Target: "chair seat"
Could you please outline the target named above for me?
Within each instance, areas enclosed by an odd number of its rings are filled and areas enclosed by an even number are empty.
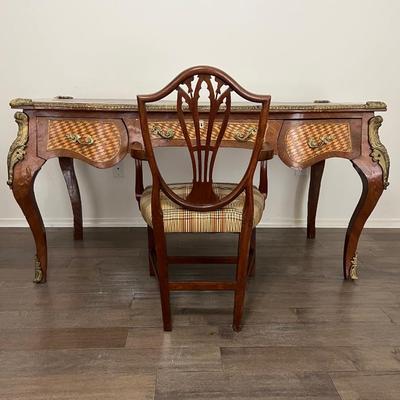
[[[161,191],[160,200],[163,213],[164,231],[167,232],[241,232],[242,212],[245,199],[245,192],[241,193],[236,199],[223,208],[214,211],[202,212],[184,209],[172,201]],[[148,225],[152,227],[151,204],[152,185],[144,190],[140,200],[140,207],[142,215]],[[265,196],[258,189],[254,187],[254,212],[253,227],[257,225],[261,219],[265,204]],[[232,191],[236,184],[224,183],[213,183],[214,191],[220,199]],[[192,183],[182,183],[180,184],[169,184],[169,186],[175,193],[184,198],[191,192]]]

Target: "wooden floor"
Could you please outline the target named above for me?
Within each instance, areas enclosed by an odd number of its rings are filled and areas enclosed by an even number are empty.
[[[197,292],[172,294],[173,331],[166,334],[162,330],[157,282],[147,274],[146,231],[142,229],[86,229],[84,242],[73,242],[71,229],[53,229],[48,232],[50,265],[48,284],[33,285],[33,245],[30,233],[27,229],[0,229],[0,398],[10,400],[24,399],[35,400],[172,399],[238,399],[399,400],[400,393],[400,230],[365,230],[359,250],[360,278],[356,283],[342,281],[341,262],[344,230],[319,229],[316,240],[306,240],[303,229],[264,229],[258,231],[257,273],[249,283],[243,331],[235,334],[231,328],[233,297],[231,293]],[[234,236],[185,236],[171,236],[171,252],[182,254],[188,251],[235,254]],[[232,275],[232,266],[215,267],[195,266],[177,266],[171,274],[178,277],[200,277],[211,274],[222,278]]]

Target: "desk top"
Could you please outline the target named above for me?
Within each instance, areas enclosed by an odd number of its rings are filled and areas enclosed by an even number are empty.
[[[46,110],[73,110],[96,111],[106,111],[137,112],[138,109],[136,100],[124,99],[77,99],[66,96],[58,96],[58,97],[46,99],[27,99],[17,98],[10,101],[11,108],[19,109]],[[386,111],[387,107],[384,102],[376,101],[368,101],[364,103],[335,103],[324,100],[300,103],[284,102],[272,102],[270,109],[270,113],[281,112],[361,112]],[[157,112],[172,112],[176,111],[176,103],[172,102],[159,102],[161,103],[148,104],[148,111]],[[255,112],[259,110],[259,106],[243,103],[232,103],[231,112]],[[205,105],[199,107],[199,111],[207,112],[209,108]]]

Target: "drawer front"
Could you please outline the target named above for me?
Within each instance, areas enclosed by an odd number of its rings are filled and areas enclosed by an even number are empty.
[[[63,156],[81,159],[89,163],[99,167],[107,167],[116,163],[127,153],[127,133],[122,121],[118,120],[75,119],[48,119],[45,121],[39,121],[39,126],[45,124],[47,132],[46,143],[39,147],[48,155],[55,156]]]
[[[149,128],[151,137],[153,141],[154,145],[179,145],[179,142],[184,142],[184,136],[179,121],[170,119],[172,120],[155,120],[149,121]],[[254,120],[239,120],[229,121],[225,132],[223,145],[228,146],[239,146],[254,143],[258,127],[258,121]],[[267,129],[266,138],[272,136],[276,137],[282,124],[282,121],[269,121]],[[186,125],[190,139],[195,140],[195,131],[193,121],[186,121]],[[205,140],[207,133],[207,121],[201,119],[200,126],[200,132],[202,140]],[[216,140],[218,134],[221,128],[221,121],[215,121],[212,134],[212,140]]]
[[[224,140],[242,142],[246,141],[250,142],[254,142],[258,126],[258,122],[252,121],[241,121],[239,122],[229,122],[225,132]],[[152,139],[169,139],[184,140],[184,136],[179,121],[169,120],[162,121],[154,121],[149,123],[149,127]],[[192,121],[186,121],[186,125],[189,135],[192,140],[196,140],[194,124]],[[207,121],[200,121],[200,134],[202,139],[205,140],[207,133]],[[221,128],[221,122],[215,121],[212,134],[212,140],[216,140],[218,134]]]
[[[278,146],[280,155],[284,162],[290,166],[301,168],[309,166],[323,159],[331,157],[336,157],[353,158],[360,154],[361,148],[361,122],[357,120],[342,120],[338,121],[293,121],[285,123],[278,140]]]

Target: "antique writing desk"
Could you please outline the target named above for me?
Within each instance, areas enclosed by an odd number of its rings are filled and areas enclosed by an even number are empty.
[[[76,158],[99,168],[110,168],[128,154],[130,144],[136,141],[142,141],[136,102],[115,100],[81,100],[64,97],[46,100],[14,99],[10,104],[12,108],[24,110],[16,112],[15,117],[18,127],[17,137],[11,146],[8,156],[8,183],[31,228],[36,246],[35,273],[34,283],[45,282],[48,267],[46,232],[35,198],[33,185],[37,173],[48,159],[57,157],[69,191],[74,217],[74,239],[82,239],[82,216],[80,195],[72,160]],[[339,104],[322,101],[313,103],[278,103],[271,105],[270,116],[265,140],[274,145],[275,152],[288,167],[300,169],[311,167],[311,174],[308,201],[307,237],[315,238],[315,219],[321,181],[325,160],[332,157],[338,157],[350,160],[361,178],[363,186],[362,194],[349,223],[344,244],[343,264],[344,278],[357,279],[357,245],[362,228],[384,190],[388,186],[389,158],[386,150],[379,139],[378,130],[382,122],[382,116],[376,116],[375,112],[387,110],[383,102],[368,102],[364,104]],[[168,140],[176,133],[177,121],[173,105],[159,104],[150,109],[153,138],[168,146]],[[231,140],[245,141],[250,138],[257,123],[253,117],[254,107],[237,105],[231,108],[236,115],[228,129]]]

